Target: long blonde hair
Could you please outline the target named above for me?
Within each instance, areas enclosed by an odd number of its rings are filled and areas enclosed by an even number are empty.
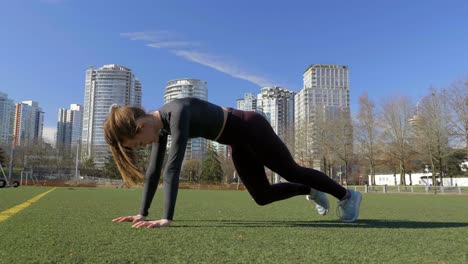
[[[131,148],[126,147],[122,145],[123,140],[133,138],[138,131],[138,126],[136,120],[147,115],[143,109],[131,106],[117,107],[113,106],[104,124],[104,130],[105,138],[110,147],[112,155],[126,185],[128,186],[140,183],[145,178],[136,165],[136,158],[135,151]]]

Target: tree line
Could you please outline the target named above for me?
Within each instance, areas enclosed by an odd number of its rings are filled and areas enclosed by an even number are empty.
[[[468,176],[461,166],[463,161],[468,161],[468,80],[456,82],[446,88],[440,89],[430,88],[427,94],[414,105],[408,97],[402,96],[384,99],[378,106],[364,93],[359,99],[359,110],[353,121],[356,151],[354,156],[355,162],[362,165],[365,175],[371,175],[371,184],[375,184],[375,176],[376,172],[399,174],[401,185],[412,185],[411,173],[425,171],[432,174],[432,183],[439,182],[443,185],[443,177],[449,177]],[[408,173],[410,182],[405,181]]]

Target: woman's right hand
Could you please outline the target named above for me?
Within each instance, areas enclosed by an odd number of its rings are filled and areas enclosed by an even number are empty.
[[[123,216],[116,218],[111,221],[116,222],[131,222],[135,223],[136,222],[143,221],[145,220],[145,216],[139,215],[135,215],[137,216]]]

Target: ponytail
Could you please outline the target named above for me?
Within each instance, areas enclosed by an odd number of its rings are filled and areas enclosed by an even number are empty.
[[[120,107],[113,105],[110,110],[110,113],[104,124],[104,132],[106,141],[110,145],[110,149],[118,169],[126,185],[129,186],[137,184],[143,181],[144,177],[143,173],[137,168],[136,155],[134,150],[122,145],[123,140],[126,139],[133,138],[137,131],[137,125],[136,121],[137,119],[146,115],[145,111],[141,108],[128,106]]]

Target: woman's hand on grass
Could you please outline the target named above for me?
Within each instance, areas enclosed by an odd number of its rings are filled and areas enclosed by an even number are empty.
[[[171,223],[171,220],[165,219],[159,219],[161,220],[147,221],[141,221],[136,223],[131,227],[138,228],[142,228],[147,227],[145,228],[163,227],[169,227]]]
[[[143,221],[145,220],[145,216],[139,215],[135,215],[137,216],[123,216],[116,218],[111,221],[115,222],[138,222]]]

